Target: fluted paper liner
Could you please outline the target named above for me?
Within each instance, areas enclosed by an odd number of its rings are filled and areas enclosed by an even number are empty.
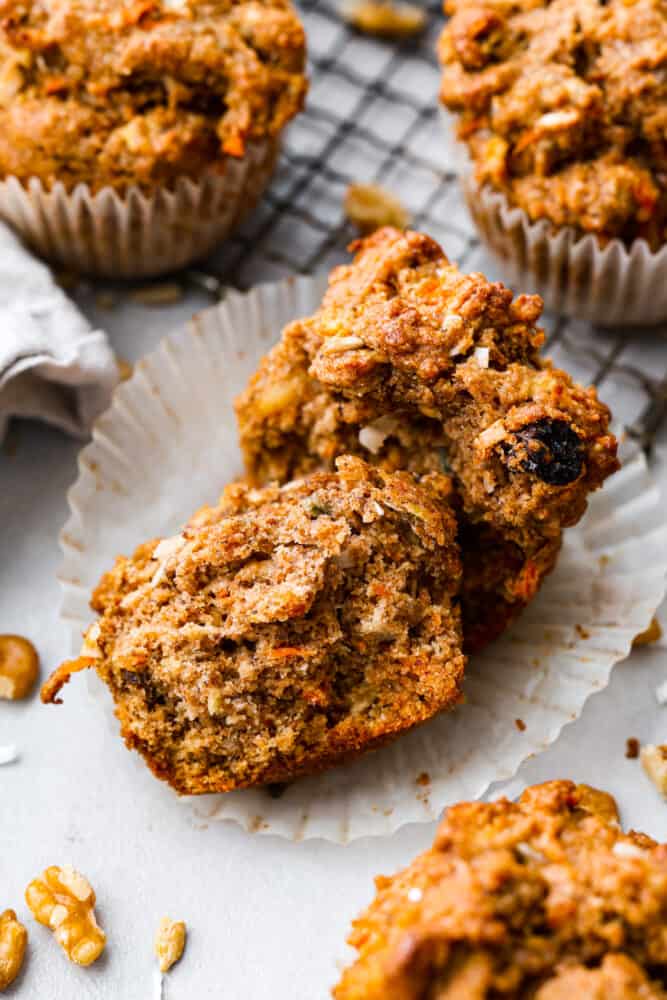
[[[501,261],[509,283],[522,290],[539,292],[549,309],[605,326],[631,326],[654,325],[667,320],[667,245],[654,253],[644,239],[636,239],[628,248],[620,239],[613,239],[602,246],[593,234],[582,235],[570,226],[557,229],[545,218],[533,223],[522,209],[511,206],[505,195],[486,185],[480,188],[470,175],[464,174],[462,180],[468,207],[483,240]]]
[[[60,181],[47,191],[37,177],[24,185],[14,176],[0,182],[0,218],[13,227],[30,247],[52,264],[78,273],[125,279],[152,277],[179,269],[204,256],[233,232],[246,214],[254,207],[271,178],[278,151],[276,139],[250,142],[242,158],[226,157],[219,170],[209,172],[196,181],[186,178],[179,179],[172,189],[160,188],[149,195],[132,186],[122,195],[108,186],[93,195],[87,185],[79,184],[69,193]]]
[[[651,326],[667,321],[667,244],[655,253],[643,239],[636,239],[629,247],[619,239],[610,240],[603,246],[594,234],[583,234],[571,226],[555,227],[547,218],[533,222],[523,210],[510,204],[506,195],[487,185],[480,186],[474,179],[473,166],[466,144],[456,138],[458,116],[440,106],[440,116],[444,132],[443,159],[448,168],[459,177],[470,213],[481,238],[498,259],[505,280],[517,290],[540,293],[548,309],[602,326]]]
[[[235,820],[249,830],[277,834],[294,839],[318,836],[342,843],[361,836],[388,834],[404,823],[434,819],[449,803],[482,795],[491,783],[511,776],[526,757],[550,745],[565,725],[578,716],[587,697],[607,684],[612,666],[627,655],[634,635],[645,629],[663,595],[667,562],[667,527],[659,493],[641,456],[634,457],[593,498],[584,521],[568,533],[558,565],[537,599],[508,634],[470,662],[465,683],[466,703],[407,734],[389,746],[316,777],[298,780],[276,799],[262,789],[185,800],[201,817]],[[242,293],[230,293],[225,302],[196,316],[189,326],[164,340],[159,348],[136,366],[133,377],[116,390],[111,408],[97,421],[92,442],[80,454],[78,479],[69,495],[71,514],[61,537],[64,561],[60,577],[64,592],[62,615],[69,629],[73,652],[78,652],[83,631],[94,618],[88,606],[91,590],[118,553],[130,553],[137,543],[158,535],[172,535],[200,504],[215,501],[225,483],[242,471],[232,402],[286,322],[317,308],[326,280],[300,278]],[[91,689],[101,693],[102,685],[91,672]],[[112,719],[109,695],[103,698],[103,711]]]

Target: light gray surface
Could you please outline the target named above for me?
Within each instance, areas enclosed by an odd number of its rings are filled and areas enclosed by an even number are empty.
[[[345,954],[344,938],[351,918],[371,896],[373,875],[395,871],[431,842],[434,825],[412,826],[387,839],[359,841],[346,848],[315,841],[296,845],[271,837],[250,836],[231,824],[205,825],[144,770],[131,766],[122,744],[109,741],[100,706],[90,702],[85,683],[72,683],[64,707],[44,707],[35,697],[24,705],[0,703],[0,744],[16,743],[22,752],[19,762],[0,769],[0,907],[13,906],[30,929],[30,947],[24,974],[7,996],[50,999],[151,1000],[156,996],[152,942],[157,923],[164,913],[187,920],[190,933],[186,955],[166,980],[165,1000],[250,997],[254,1000],[324,1000]],[[15,455],[0,454],[0,632],[15,631],[31,638],[39,648],[44,676],[66,655],[65,632],[58,619],[59,593],[56,576],[60,560],[57,535],[67,515],[66,490],[75,478],[78,444],[47,428],[24,423],[18,427]],[[512,791],[530,782],[563,775],[603,786],[618,796],[625,822],[667,839],[667,810],[636,762],[624,759],[625,739],[634,735],[643,741],[667,739],[667,708],[658,708],[653,689],[667,674],[667,649],[663,646],[641,651],[615,669],[611,686],[589,702],[580,720],[566,729],[555,747],[525,765]],[[68,964],[47,930],[35,924],[22,901],[26,883],[48,864],[71,862],[89,876],[97,892],[99,918],[108,935],[107,953],[97,965],[84,971]],[[128,304],[95,316],[89,302],[83,302],[94,320],[105,324],[119,353],[133,360],[156,344],[159,338],[205,303],[193,297],[161,311]]]

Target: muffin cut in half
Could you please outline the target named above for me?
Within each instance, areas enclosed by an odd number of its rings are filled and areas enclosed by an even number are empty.
[[[640,833],[622,833],[614,801],[607,793],[567,781],[555,781],[527,789],[517,802],[463,803],[448,809],[432,847],[396,876],[376,879],[377,897],[354,923],[350,943],[359,955],[332,992],[336,1000],[569,1000],[666,1000],[667,992],[667,847]]]
[[[451,471],[460,513],[460,539],[464,568],[462,602],[467,648],[478,648],[496,636],[534,595],[544,577],[554,566],[564,527],[575,524],[585,511],[588,494],[618,467],[615,438],[608,432],[610,414],[591,388],[583,388],[538,355],[545,335],[536,325],[542,304],[538,296],[518,295],[479,274],[463,274],[449,262],[437,243],[424,234],[385,228],[350,247],[357,254],[351,264],[334,269],[321,308],[312,316],[289,325],[236,404],[248,479],[254,484],[288,480],[317,468],[330,467],[339,453],[356,453],[386,469],[407,468],[420,473],[443,468]]]
[[[140,751],[155,774],[183,793],[217,792],[288,779],[324,768],[383,743],[459,701],[464,668],[458,603],[461,573],[454,518],[441,493],[447,479],[432,474],[420,483],[411,474],[376,471],[354,457],[340,458],[335,472],[260,491],[241,485],[229,486],[217,507],[202,509],[178,537],[142,544],[131,558],[121,557],[95,590],[92,605],[101,617],[88,631],[80,659],[63,664],[42,687],[42,700],[52,703],[71,673],[92,666],[110,688],[127,745]]]

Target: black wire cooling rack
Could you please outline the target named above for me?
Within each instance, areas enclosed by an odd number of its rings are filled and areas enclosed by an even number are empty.
[[[337,0],[301,0],[299,7],[308,35],[311,86],[306,108],[288,130],[275,178],[260,207],[202,272],[189,272],[189,279],[203,285],[211,294],[231,285],[242,288],[295,273],[325,271],[345,258],[345,246],[356,234],[343,215],[343,197],[350,182],[377,182],[398,196],[412,216],[412,225],[431,233],[463,270],[479,270],[497,278],[497,266],[480,244],[464,204],[456,175],[447,169],[437,102],[439,74],[434,48],[443,23],[438,0],[427,1],[428,27],[418,41],[400,44],[371,38],[350,29],[342,18]],[[546,316],[547,350],[555,362],[597,386],[619,420],[647,451],[667,418],[667,338],[663,330],[635,338],[626,331],[593,330],[586,323]]]

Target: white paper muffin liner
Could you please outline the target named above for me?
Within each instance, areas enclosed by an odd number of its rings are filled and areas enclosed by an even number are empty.
[[[0,218],[12,226],[31,248],[52,264],[82,274],[125,279],[153,277],[179,269],[210,252],[214,246],[229,236],[260,198],[272,175],[278,152],[277,139],[249,142],[243,158],[226,157],[221,171],[206,173],[199,181],[180,178],[172,189],[160,188],[148,195],[133,186],[121,195],[108,186],[93,195],[87,185],[79,184],[69,193],[59,181],[48,191],[36,177],[24,185],[14,176],[0,182]]]
[[[526,291],[539,292],[549,309],[603,326],[648,326],[667,321],[667,244],[654,253],[643,239],[635,240],[629,248],[617,238],[602,246],[593,234],[582,235],[570,226],[557,229],[545,218],[533,223],[522,209],[511,206],[505,194],[487,185],[480,187],[469,174],[463,173],[462,181],[468,207],[482,239],[500,260],[509,283]]]
[[[603,326],[654,326],[667,320],[667,245],[654,253],[644,239],[635,240],[630,247],[617,238],[602,246],[593,234],[583,235],[570,226],[557,228],[545,218],[533,223],[523,210],[510,204],[505,194],[487,185],[480,187],[474,179],[472,164],[466,144],[455,136],[459,117],[440,105],[440,116],[444,134],[443,161],[448,169],[459,177],[470,213],[481,238],[498,259],[507,282],[522,291],[539,293],[550,310]]]
[[[466,703],[402,737],[389,746],[316,777],[298,780],[277,800],[261,788],[190,800],[201,817],[236,821],[246,828],[296,839],[319,837],[342,843],[362,836],[388,834],[407,822],[433,820],[449,803],[482,795],[491,783],[511,777],[524,759],[553,743],[563,726],[578,716],[587,697],[607,684],[612,666],[628,654],[633,637],[647,626],[665,591],[667,532],[661,498],[642,457],[636,456],[593,498],[584,521],[568,533],[557,568],[538,597],[508,634],[470,662],[465,683]],[[92,442],[80,454],[78,480],[69,493],[71,515],[60,537],[65,557],[60,577],[64,592],[62,612],[75,654],[84,630],[94,617],[87,606],[91,590],[118,553],[130,553],[137,543],[158,535],[172,535],[202,503],[215,501],[225,483],[242,471],[232,402],[285,323],[318,307],[326,279],[299,278],[244,293],[230,293],[224,303],[200,314],[136,366],[133,377],[116,390],[111,408],[96,422]],[[91,690],[104,688],[91,672]],[[109,696],[103,698],[104,712],[111,719]]]

